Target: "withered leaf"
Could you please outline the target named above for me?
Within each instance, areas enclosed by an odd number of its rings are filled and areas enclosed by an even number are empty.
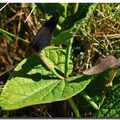
[[[110,55],[108,56],[107,56],[101,60],[98,64],[90,68],[83,71],[83,74],[88,75],[96,74],[101,73],[110,68],[116,67],[120,67],[120,63],[114,56]]]

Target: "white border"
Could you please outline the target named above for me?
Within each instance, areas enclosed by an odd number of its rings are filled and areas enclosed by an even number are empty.
[[[20,2],[27,3],[120,3],[120,0],[0,0],[0,3],[8,3],[6,2],[15,3],[22,3]]]

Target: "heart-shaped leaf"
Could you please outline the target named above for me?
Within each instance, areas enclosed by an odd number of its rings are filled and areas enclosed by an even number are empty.
[[[0,99],[0,106],[5,110],[11,110],[20,108],[25,107],[31,105],[47,103],[51,103],[51,102],[64,100],[69,98],[75,95],[84,89],[90,82],[91,81],[90,76],[83,76],[81,75],[73,77],[68,77],[67,79],[63,80],[58,79],[55,75],[44,66],[38,57],[34,54],[32,54],[32,55],[25,59],[20,63],[18,65],[15,69],[13,73],[9,78],[1,94]],[[54,62],[54,63],[59,69],[61,71],[64,73],[64,63],[65,51],[62,49],[55,47],[49,47],[45,49],[46,56]],[[70,63],[69,71],[71,71],[72,66]]]

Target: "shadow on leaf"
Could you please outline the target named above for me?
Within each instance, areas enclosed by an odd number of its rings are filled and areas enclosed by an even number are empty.
[[[78,78],[77,76],[75,80],[74,80],[72,76],[71,79],[70,79],[66,82],[73,83],[77,83],[88,80],[93,76],[81,75],[82,76]]]
[[[12,75],[12,77],[19,77],[32,79],[33,81],[37,81],[35,82],[42,80],[40,79],[45,80],[52,80],[50,79],[54,80],[52,79],[57,79],[57,78],[53,76],[52,72],[46,70],[45,66],[44,68],[39,58],[34,54],[33,54],[29,57],[28,57],[26,62],[22,65],[21,64],[21,69],[17,68],[18,69],[14,71]],[[39,68],[41,69],[45,69],[46,73],[45,71],[46,75],[43,75],[43,74],[39,72]],[[36,71],[35,69],[36,73],[30,73],[32,74],[28,73],[30,74],[27,73],[33,69],[33,68],[37,68],[36,69]],[[42,66],[38,68],[35,67],[39,66],[37,65],[41,65]]]

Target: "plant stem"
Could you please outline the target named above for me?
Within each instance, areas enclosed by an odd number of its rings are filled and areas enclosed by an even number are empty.
[[[71,50],[74,37],[72,37],[68,42],[66,53],[65,66],[65,78],[67,78],[69,74],[68,73],[69,64],[70,58],[70,52]],[[79,111],[74,102],[72,98],[71,98],[69,99],[68,100],[70,105],[73,110],[74,113],[76,117],[80,117],[80,115]]]
[[[74,113],[76,117],[80,117],[80,114],[78,109],[75,104],[75,103],[72,98],[68,99],[69,102],[71,107],[72,108]]]
[[[65,78],[69,77],[68,76],[68,71],[70,58],[70,52],[71,50],[74,37],[72,37],[68,42],[66,53],[65,66]]]
[[[99,104],[99,110],[100,108],[103,104],[106,98],[106,92],[105,90],[101,100]]]
[[[68,71],[70,58],[70,54],[71,50],[74,37],[72,37],[72,39],[71,37],[69,41],[68,41],[66,53],[65,66],[65,78],[67,78],[69,76]],[[70,105],[73,110],[74,113],[76,117],[80,117],[80,114],[78,109],[75,104],[75,103],[71,97],[70,99],[68,99]],[[78,8],[78,4],[79,5],[77,2],[75,5],[74,3],[74,10],[73,15],[77,12]]]
[[[0,32],[3,34],[4,33],[11,36],[15,38],[17,38],[22,41],[27,43],[31,43],[27,40],[26,40],[14,35],[13,34],[6,31],[0,28]]]
[[[88,103],[90,103],[90,104],[95,110],[99,110],[99,108],[97,104],[86,94],[87,93],[83,91],[79,93],[85,98]]]

